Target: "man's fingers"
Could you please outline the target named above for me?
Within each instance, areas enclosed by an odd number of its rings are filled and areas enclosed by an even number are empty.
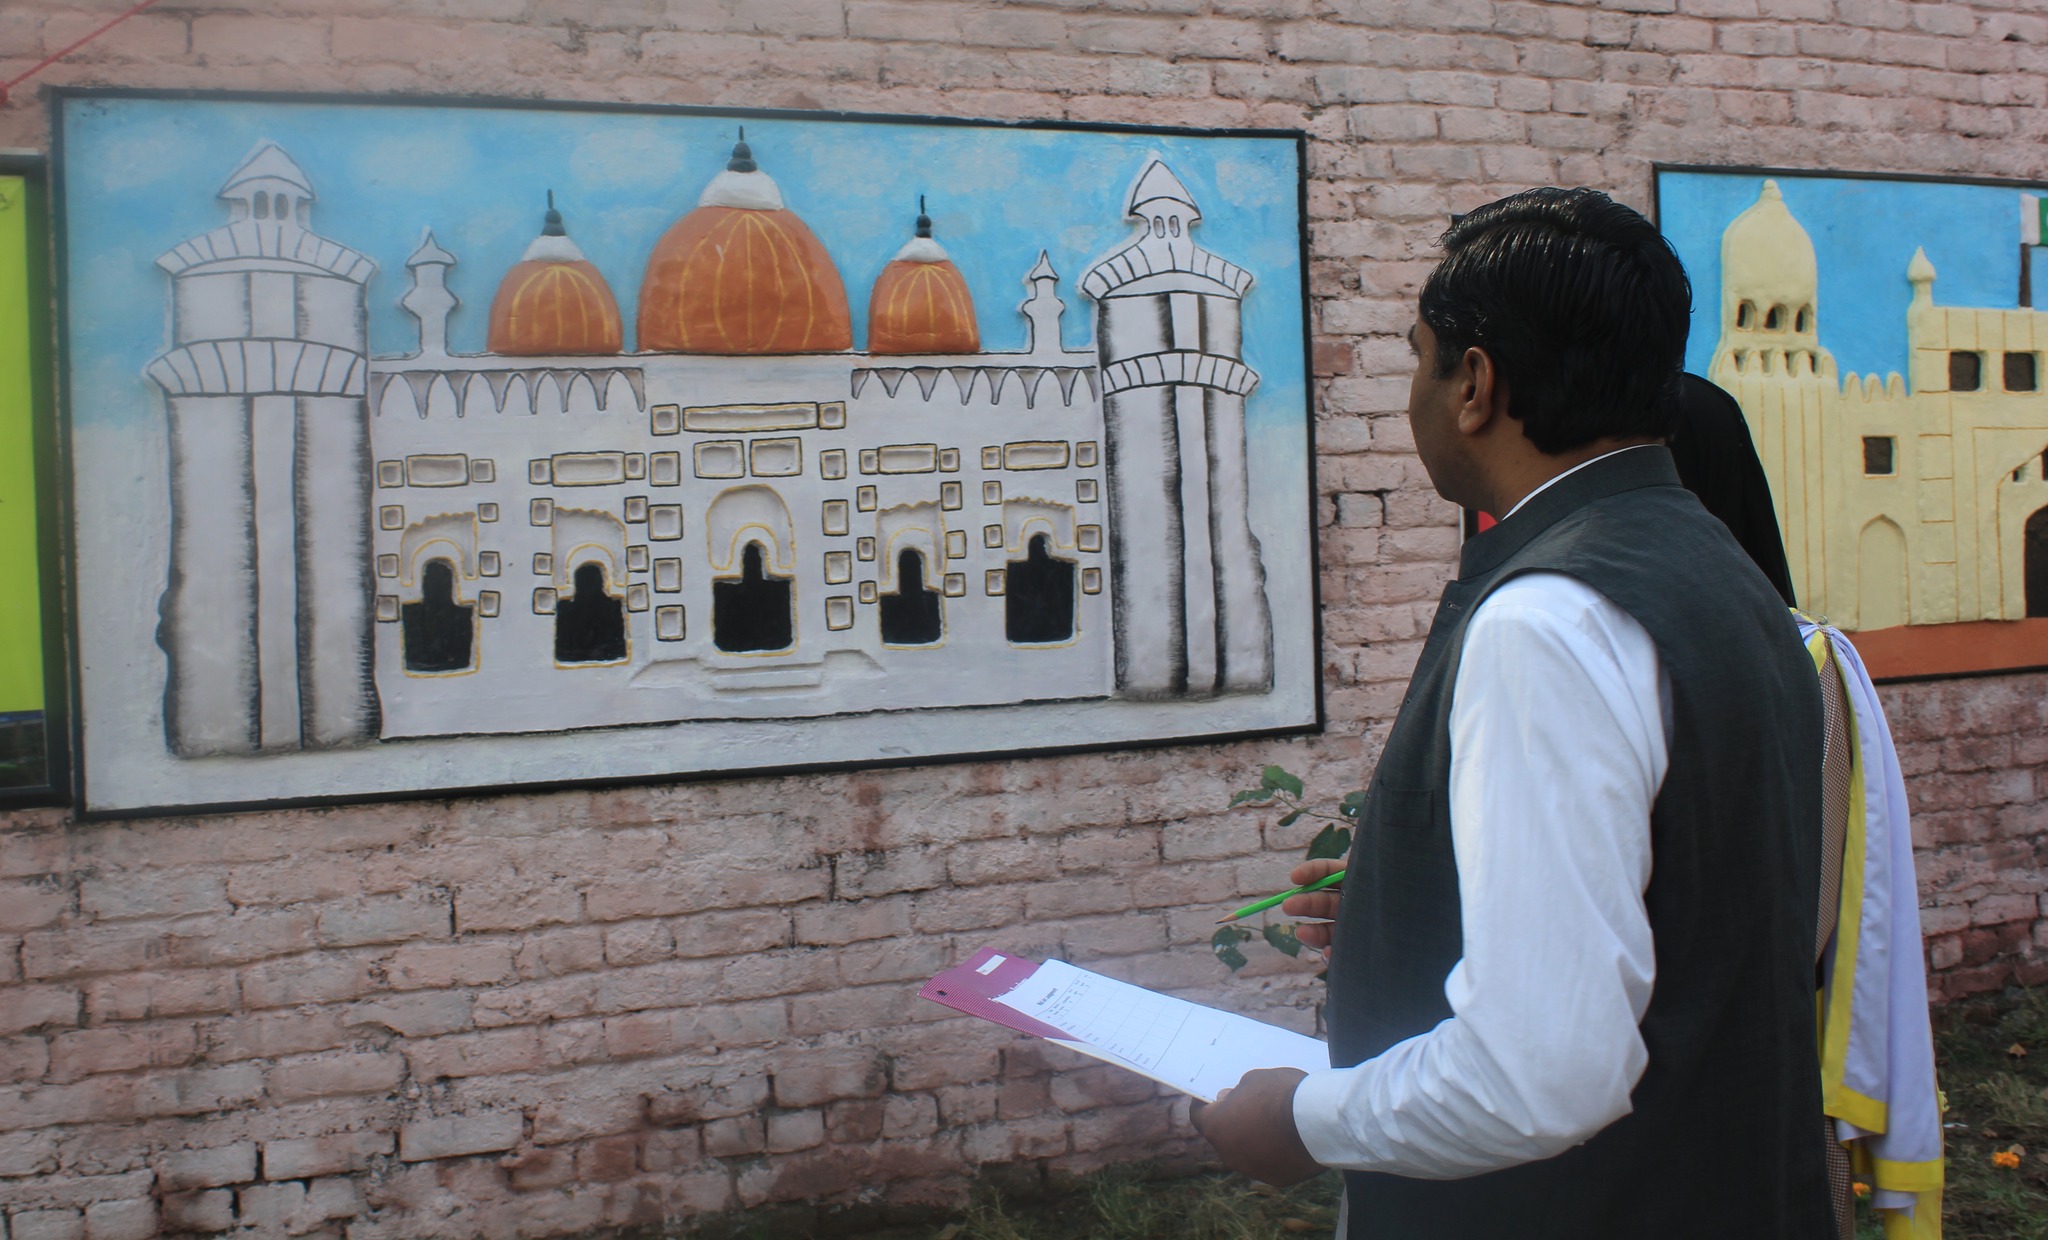
[[[1296,886],[1307,885],[1346,868],[1347,862],[1341,859],[1330,859],[1326,858],[1301,862],[1293,867],[1289,876],[1291,882]]]
[[[1283,913],[1290,916],[1333,920],[1337,918],[1341,904],[1341,897],[1331,890],[1292,896],[1280,906]]]
[[[1331,929],[1328,925],[1314,924],[1302,924],[1295,928],[1296,937],[1303,945],[1319,950],[1327,950],[1333,940]]]

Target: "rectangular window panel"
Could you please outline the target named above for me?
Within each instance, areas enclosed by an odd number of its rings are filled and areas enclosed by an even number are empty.
[[[468,458],[461,454],[417,455],[407,457],[405,461],[406,484],[416,487],[443,487],[464,485],[471,478]]]
[[[1866,436],[1862,439],[1864,459],[1864,473],[1875,476],[1890,475],[1896,473],[1895,454],[1895,439],[1891,437]]]
[[[1069,451],[1067,443],[1056,441],[1008,443],[1003,450],[1003,467],[1010,470],[1028,470],[1066,467],[1069,461]]]
[[[1978,391],[1982,385],[1982,358],[1980,354],[1970,351],[1951,351],[1949,355],[1949,386],[1951,391],[1958,392]]]
[[[2038,389],[2038,372],[2037,355],[2030,352],[2006,352],[2003,356],[2004,386],[2007,391],[2020,392],[2032,392]]]
[[[697,445],[695,449],[695,474],[701,478],[738,478],[745,474],[745,459],[740,441],[714,441]]]
[[[878,470],[884,474],[933,472],[938,466],[938,450],[935,444],[886,445],[878,450]]]
[[[556,485],[568,487],[584,486],[615,485],[626,481],[626,454],[615,452],[556,454],[551,460],[551,471]]]
[[[802,457],[800,441],[794,437],[755,441],[751,446],[752,473],[758,477],[785,477],[799,475],[802,470]]]

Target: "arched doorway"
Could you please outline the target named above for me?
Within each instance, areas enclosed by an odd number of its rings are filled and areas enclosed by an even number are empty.
[[[713,581],[713,642],[718,650],[736,653],[781,651],[793,646],[792,583],[786,578],[768,575],[762,543],[749,540],[742,551],[740,578]]]
[[[402,604],[401,621],[404,666],[408,672],[436,674],[462,671],[472,666],[474,645],[474,610],[471,605],[458,602],[455,596],[456,571],[452,562],[442,557],[429,560],[421,570],[421,599]]]
[[[2048,507],[2043,507],[2030,515],[2026,521],[2024,531],[2024,576],[2025,615],[2029,617],[2048,617]]]
[[[1878,517],[1865,526],[1859,539],[1857,609],[1856,629],[1865,632],[1907,624],[1909,615],[1906,544],[1900,527],[1887,518]]]
[[[936,644],[940,639],[943,629],[941,595],[926,585],[924,555],[916,549],[904,548],[897,557],[897,591],[879,596],[881,637],[885,644],[907,646]]]
[[[628,656],[623,601],[609,592],[605,567],[597,561],[586,561],[576,566],[573,577],[574,594],[558,600],[555,616],[555,662],[562,664],[606,664],[624,661]]]
[[[1069,641],[1074,635],[1075,563],[1050,556],[1051,538],[1043,533],[1031,536],[1025,559],[1007,564],[1005,597],[1007,641],[1023,645]]]

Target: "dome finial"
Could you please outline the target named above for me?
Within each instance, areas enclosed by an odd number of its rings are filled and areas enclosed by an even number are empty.
[[[753,158],[751,149],[744,137],[744,127],[740,126],[738,138],[727,166],[728,171],[747,173],[758,171],[758,166]]]
[[[555,206],[552,190],[550,188],[547,192],[547,209],[544,219],[544,224],[541,236],[566,236],[566,232],[561,214]]]
[[[925,196],[921,194],[919,200],[919,213],[916,219],[916,227],[915,236],[922,238],[929,238],[933,235],[932,230],[932,222],[926,211],[926,203]]]

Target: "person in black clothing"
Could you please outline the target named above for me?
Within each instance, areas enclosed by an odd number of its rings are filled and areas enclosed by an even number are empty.
[[[1705,378],[1689,373],[1681,376],[1677,424],[1667,442],[1681,481],[1730,532],[1789,607],[1798,607],[1768,480],[1739,405],[1731,394]]]
[[[1257,1070],[1193,1120],[1228,1166],[1278,1184],[1336,1165],[1345,1169],[1347,1240],[1818,1239],[1831,1227],[1819,1141],[1812,961],[1819,868],[1821,709],[1813,671],[1780,592],[1681,482],[1666,440],[1678,433],[1690,287],[1674,252],[1643,217],[1591,190],[1534,190],[1482,207],[1454,225],[1421,295],[1409,413],[1420,457],[1444,499],[1504,517],[1465,544],[1372,779],[1338,898],[1295,897],[1285,913],[1336,918],[1314,941],[1329,945],[1331,1071]],[[1295,870],[1297,883],[1335,867],[1316,861]]]

